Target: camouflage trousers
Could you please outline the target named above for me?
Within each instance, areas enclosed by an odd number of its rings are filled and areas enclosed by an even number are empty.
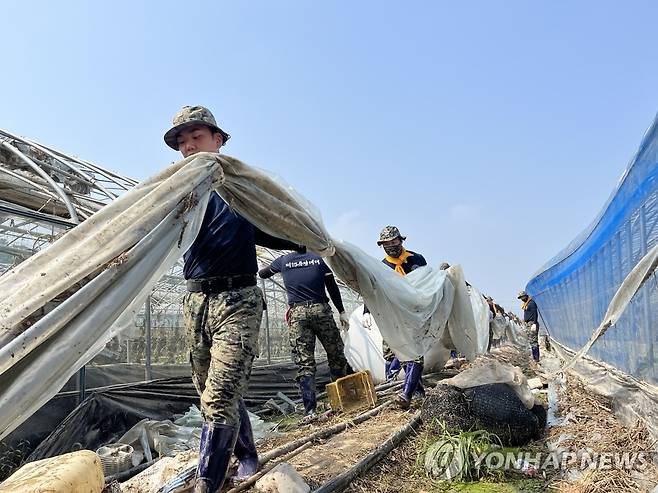
[[[238,403],[246,391],[254,359],[258,352],[258,339],[263,309],[263,298],[261,290],[254,286],[215,294],[205,294],[200,292],[188,293],[184,296],[183,314],[187,333],[193,382],[201,398],[201,410],[205,420],[217,424],[239,425]]]
[[[326,351],[332,380],[345,376],[349,366],[344,354],[344,345],[335,321],[331,307],[328,303],[314,303],[316,304],[292,306],[290,313],[290,326],[289,337],[294,363],[298,366],[297,379],[307,375],[315,376],[316,371],[315,352],[316,336]]]
[[[526,323],[526,331],[530,347],[536,347],[539,345],[538,340],[538,326],[535,324]]]
[[[384,360],[387,362],[391,362],[396,356],[391,348],[386,341],[387,340],[382,339],[382,348]],[[413,361],[422,365],[424,364],[424,358],[422,356]],[[400,362],[405,364],[406,362]]]

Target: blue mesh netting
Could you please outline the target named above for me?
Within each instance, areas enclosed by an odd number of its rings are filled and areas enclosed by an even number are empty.
[[[658,116],[646,133],[638,151],[631,161],[616,189],[592,225],[545,265],[529,282],[526,289],[536,300],[545,325],[553,338],[573,349],[579,349],[588,339],[593,331],[601,322],[610,301],[624,278],[649,249],[658,242]],[[654,365],[654,346],[658,344],[658,293],[655,276],[641,288],[620,320],[591,349],[590,356],[608,363],[638,378],[658,383],[658,370]]]

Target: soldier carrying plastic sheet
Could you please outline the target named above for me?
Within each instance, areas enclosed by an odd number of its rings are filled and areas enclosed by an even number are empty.
[[[316,409],[316,393],[315,380],[316,366],[314,354],[317,336],[326,352],[332,381],[352,372],[344,354],[344,346],[325,292],[325,288],[339,313],[342,328],[349,329],[349,320],[345,312],[340,292],[333,273],[319,255],[311,253],[290,253],[274,260],[272,264],[260,270],[258,275],[262,278],[268,278],[280,272],[286,289],[290,312],[289,327],[290,325],[289,339],[294,361],[298,367],[297,380],[301,390],[306,416],[312,416]]]
[[[386,254],[382,262],[403,276],[420,267],[428,265],[425,258],[419,254],[405,249],[402,244],[406,239],[395,226],[386,226],[381,232],[377,245],[382,246]],[[396,395],[396,404],[402,408],[409,408],[413,394],[418,393],[424,397],[424,391],[421,381],[424,359],[421,357],[413,361],[401,362],[405,367],[405,381],[402,391]],[[387,379],[391,377],[393,372],[399,369],[400,363],[387,342],[383,339],[382,348],[386,366],[385,370]],[[370,316],[368,308],[364,306],[364,324],[367,328],[371,325]]]
[[[539,362],[540,354],[538,339],[539,324],[538,319],[538,310],[536,302],[524,291],[521,291],[517,297],[522,301],[522,307],[524,314],[524,321],[528,329],[527,331],[529,343],[531,347],[533,359]]]
[[[246,390],[258,344],[258,339],[263,309],[263,294],[256,284],[257,261],[255,244],[277,249],[305,251],[305,247],[265,234],[231,209],[214,190],[210,195],[205,214],[197,237],[184,256],[184,276],[187,281],[187,293],[184,299],[183,313],[187,332],[193,381],[201,397],[201,409],[204,419],[201,438],[199,461],[193,492],[214,493],[220,490],[225,480],[231,456],[234,450],[239,462],[237,478],[243,479],[255,473],[258,466],[258,459],[248,415],[242,398]],[[210,110],[200,106],[186,106],[173,118],[173,127],[164,134],[165,143],[186,157],[201,152],[218,152],[231,136],[218,126]]]

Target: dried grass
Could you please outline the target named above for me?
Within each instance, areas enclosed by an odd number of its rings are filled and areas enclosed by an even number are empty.
[[[624,426],[614,414],[612,402],[608,398],[591,393],[574,375],[569,374],[565,388],[558,391],[558,416],[569,418],[564,425],[549,429],[547,441],[556,442],[563,436],[560,446],[574,452],[584,450],[588,451],[592,454],[605,452],[637,454],[646,453],[649,460],[656,446],[644,424],[639,421],[630,426]],[[604,470],[596,469],[582,471],[584,475],[581,479],[571,482],[564,480],[559,482],[560,489],[569,493],[628,492],[646,491],[649,484],[658,484],[658,468],[650,461],[642,471],[613,468]]]
[[[565,389],[558,390],[558,416],[571,418],[565,425],[551,428],[542,440],[529,443],[521,450],[534,454],[547,451],[547,443],[555,443],[563,436],[560,446],[571,452],[586,450],[593,452],[627,452],[631,454],[652,451],[656,446],[645,427],[640,422],[625,427],[614,414],[611,400],[591,393],[574,375],[569,375]],[[459,485],[439,482],[428,477],[418,462],[427,446],[439,438],[435,431],[428,427],[416,432],[363,476],[354,481],[345,492],[354,493],[426,493],[440,491],[459,491]],[[316,445],[306,452],[306,458],[300,457],[300,467],[304,462],[308,467],[318,459],[336,462],[336,468],[319,474],[313,474],[308,478],[314,487],[329,477],[340,472],[366,454],[409,417],[408,413],[387,409],[379,415],[357,426]],[[567,480],[560,476],[560,471],[552,469],[544,471],[545,477],[533,480],[519,479],[518,475],[507,476],[507,484],[523,491],[563,491],[569,493],[637,492],[647,490],[651,484],[658,484],[658,469],[651,462],[643,472],[623,469],[593,470],[581,471],[583,475],[580,480]],[[527,376],[537,376],[537,367],[529,359],[528,355],[508,345],[483,358],[494,358],[520,367]],[[263,451],[304,435],[321,427],[330,426],[353,416],[335,415],[325,422],[299,428],[258,447]],[[346,439],[353,443],[369,444],[348,454],[332,445]],[[497,479],[506,480],[501,477],[492,477],[476,483],[487,491],[499,491],[496,484],[486,482]],[[387,424],[386,433],[382,432],[382,424]],[[563,435],[572,435],[565,439]]]

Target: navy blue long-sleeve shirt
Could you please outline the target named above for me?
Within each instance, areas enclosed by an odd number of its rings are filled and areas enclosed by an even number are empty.
[[[524,322],[532,322],[537,324],[537,327],[539,327],[538,314],[538,310],[536,302],[532,298],[524,311]]]
[[[198,234],[192,245],[184,255],[184,279],[206,279],[216,277],[227,277],[247,275],[256,275],[258,268],[255,244],[274,249],[294,250],[300,247],[295,243],[268,235],[254,226],[235,211],[231,209],[228,205],[214,190],[210,196],[207,208]]]
[[[333,273],[321,257],[313,253],[300,253],[294,252],[279,257],[273,261],[271,265],[262,269],[258,274],[263,278],[268,278],[277,273],[281,273],[287,293],[289,305],[302,302],[308,302],[327,303],[328,299],[325,292],[325,288],[339,313],[344,311],[341,294]]]

